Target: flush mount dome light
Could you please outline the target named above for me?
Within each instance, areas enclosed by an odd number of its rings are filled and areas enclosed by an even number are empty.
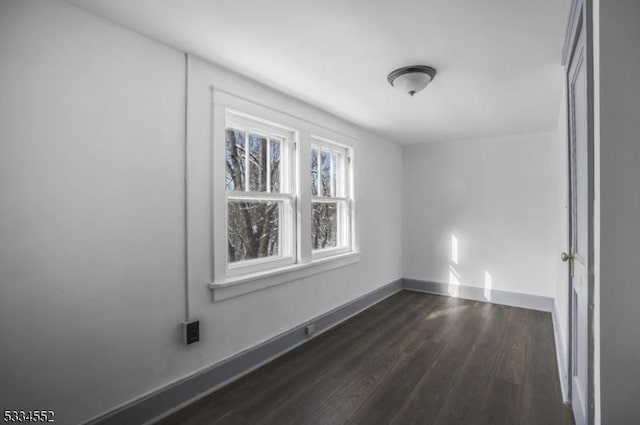
[[[429,66],[417,65],[400,68],[395,70],[388,75],[387,79],[392,86],[412,96],[426,87],[434,78],[436,74],[436,70]]]

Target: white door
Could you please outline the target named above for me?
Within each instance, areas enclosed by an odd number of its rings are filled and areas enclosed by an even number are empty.
[[[568,83],[569,113],[569,167],[570,189],[569,209],[570,213],[570,239],[569,254],[563,253],[563,259],[569,263],[570,272],[571,304],[571,399],[576,425],[587,425],[589,396],[589,283],[590,257],[589,252],[590,246],[590,170],[589,133],[587,56],[584,31],[580,31],[574,53],[569,64]]]

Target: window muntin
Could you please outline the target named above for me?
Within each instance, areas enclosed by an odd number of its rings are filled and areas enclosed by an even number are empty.
[[[226,218],[227,254],[227,275],[257,271],[295,262],[295,196],[291,149],[295,136],[294,132],[278,125],[264,122],[258,119],[227,111],[225,129],[225,179],[227,214]]]
[[[351,216],[352,202],[350,197],[349,178],[349,167],[351,158],[349,149],[324,139],[314,138],[310,149],[311,153],[311,235],[312,253],[315,258],[351,250]]]

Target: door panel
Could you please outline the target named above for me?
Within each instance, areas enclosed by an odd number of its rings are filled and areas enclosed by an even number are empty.
[[[570,145],[569,156],[571,233],[570,237],[571,301],[571,329],[572,347],[571,370],[571,399],[576,425],[582,425],[587,423],[589,365],[588,350],[589,293],[588,289],[589,269],[589,157],[587,66],[584,31],[579,36],[575,51],[569,67],[569,110],[570,127],[569,141]]]

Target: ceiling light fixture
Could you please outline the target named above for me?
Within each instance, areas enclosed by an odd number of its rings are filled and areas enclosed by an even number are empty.
[[[393,71],[387,76],[388,82],[394,87],[412,96],[426,87],[434,78],[436,74],[436,71],[433,67],[421,65],[416,65],[399,68]]]

